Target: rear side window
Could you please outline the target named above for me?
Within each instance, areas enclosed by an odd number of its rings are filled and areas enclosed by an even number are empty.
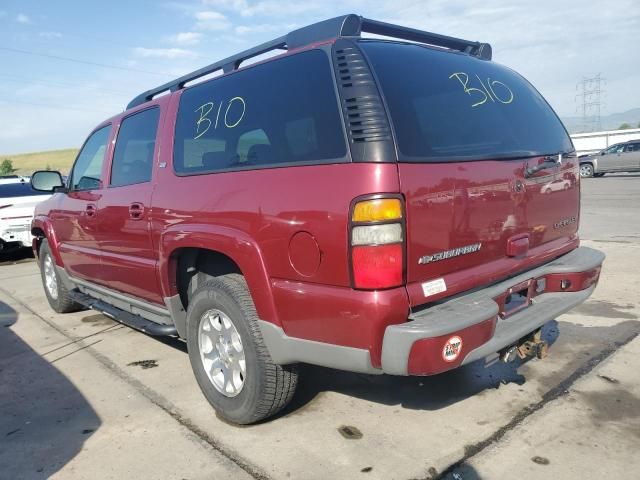
[[[74,165],[71,175],[70,190],[82,190],[99,189],[102,185],[102,168],[104,163],[107,143],[111,128],[111,124],[96,131],[88,138],[78,156]]]
[[[573,151],[573,146],[561,122],[542,96],[524,79],[512,70],[495,63],[460,54],[414,45],[385,42],[361,42],[360,46],[366,54],[378,78],[392,118],[401,160],[420,162],[510,158]]]
[[[154,151],[160,111],[158,106],[127,117],[123,120],[119,129],[112,163],[111,186],[122,186],[147,182],[151,180]]]
[[[343,161],[346,154],[346,144],[329,62],[323,51],[312,50],[269,62],[189,88],[182,94],[177,118],[174,145],[174,170],[179,174],[185,175],[236,169]]]

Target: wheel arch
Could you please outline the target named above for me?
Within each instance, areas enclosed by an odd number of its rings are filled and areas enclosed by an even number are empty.
[[[243,274],[260,319],[280,325],[272,297],[269,276],[258,244],[244,232],[229,228],[207,225],[180,225],[179,228],[165,232],[161,238],[159,271],[162,289],[165,302],[176,304],[178,299],[184,311],[188,308],[188,287],[194,275],[200,272],[211,278],[229,273],[238,273]]]
[[[54,258],[56,265],[60,267],[64,267],[63,261],[59,251],[59,246],[55,232],[50,222],[45,218],[36,216],[32,222],[31,231],[32,235],[35,237],[34,254],[37,258],[39,255],[40,247],[44,239],[48,240],[49,247]]]

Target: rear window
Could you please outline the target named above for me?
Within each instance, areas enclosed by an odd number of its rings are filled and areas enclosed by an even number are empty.
[[[422,46],[384,42],[361,42],[360,44],[377,75],[393,121],[401,160],[418,162],[508,158],[573,151],[573,146],[561,122],[542,96],[520,75],[501,65],[462,54],[447,52]]]
[[[50,195],[47,193],[39,192],[32,189],[30,182],[21,182],[17,183],[4,184],[0,185],[0,198],[24,197],[25,196],[37,196]]]
[[[325,52],[312,50],[262,64],[189,88],[182,94],[177,118],[174,145],[174,169],[178,174],[185,175],[228,170],[343,161],[346,155],[346,144],[329,62]]]

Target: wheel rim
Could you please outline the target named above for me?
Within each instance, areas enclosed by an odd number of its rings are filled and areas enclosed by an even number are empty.
[[[199,323],[199,348],[202,364],[209,379],[218,392],[228,397],[236,397],[242,390],[246,377],[246,363],[244,350],[241,338],[234,324],[224,312],[216,309],[212,309],[205,312],[202,316]]]
[[[590,166],[588,165],[583,165],[581,166],[580,167],[580,175],[583,177],[587,177],[592,175],[592,170]]]
[[[49,254],[46,254],[44,261],[44,274],[45,286],[51,298],[55,300],[58,298],[58,292],[57,279],[55,269],[52,258]]]

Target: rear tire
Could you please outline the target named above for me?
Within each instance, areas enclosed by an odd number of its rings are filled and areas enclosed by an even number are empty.
[[[187,313],[187,343],[190,360],[197,381],[204,395],[220,416],[230,422],[238,424],[251,424],[276,414],[289,403],[296,389],[298,376],[297,365],[278,365],[274,363],[263,341],[255,308],[243,276],[238,274],[228,274],[207,280],[197,288],[191,297]]]
[[[593,177],[594,175],[594,170],[592,164],[586,163],[580,165],[579,169],[580,175],[580,177],[586,178]]]
[[[58,313],[68,313],[78,311],[86,308],[71,299],[68,290],[58,274],[55,262],[47,240],[45,238],[40,246],[39,255],[40,271],[45,294],[52,309]]]

